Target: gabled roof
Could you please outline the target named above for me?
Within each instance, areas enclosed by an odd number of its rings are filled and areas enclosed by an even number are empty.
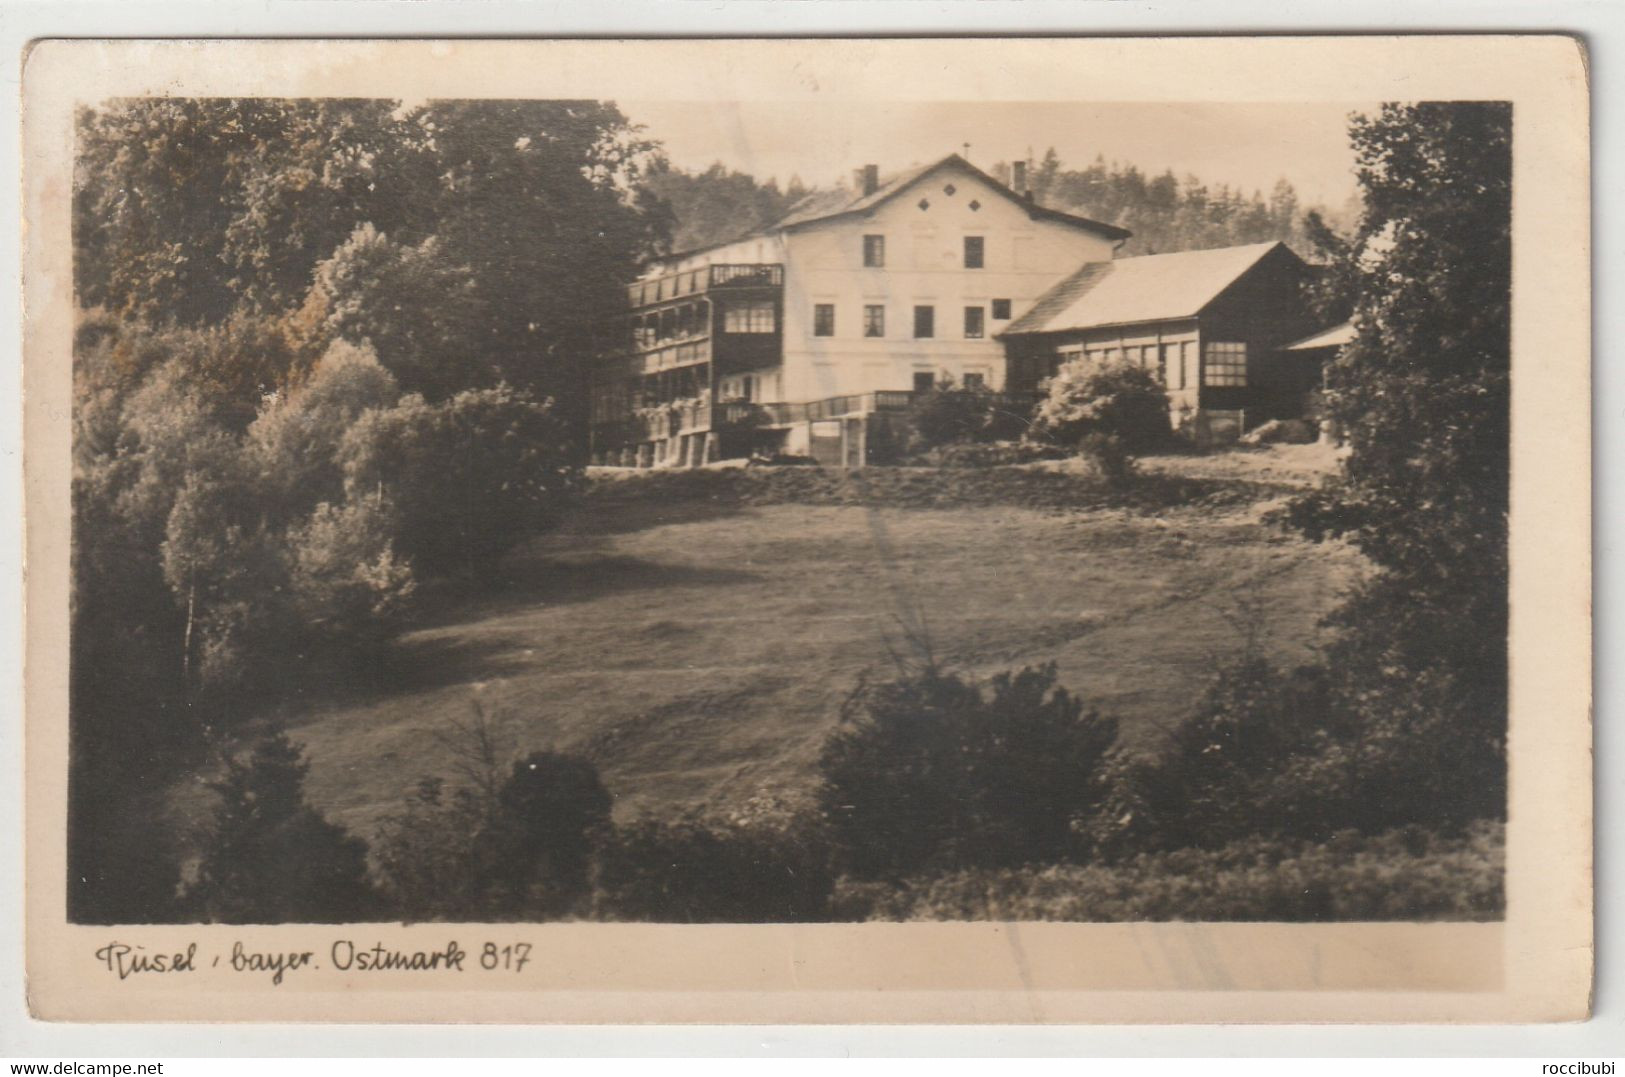
[[[1195,317],[1242,276],[1278,248],[1296,258],[1283,243],[1271,242],[1243,246],[1132,257],[1106,262],[1088,263],[1049,290],[1003,331],[1002,336],[1075,330]]]
[[[1357,333],[1352,322],[1345,322],[1284,346],[1281,350],[1290,351],[1303,351],[1344,346],[1353,341]]]
[[[813,193],[794,205],[786,215],[767,230],[791,230],[826,221],[853,215],[866,215],[938,172],[955,166],[984,181],[993,191],[1023,208],[1035,219],[1053,220],[1090,231],[1109,239],[1128,239],[1132,232],[1112,225],[1042,206],[1014,192],[958,155],[951,154],[931,164],[917,167],[884,178],[873,194],[841,190]]]

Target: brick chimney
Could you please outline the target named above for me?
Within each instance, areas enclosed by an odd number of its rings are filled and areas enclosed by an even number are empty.
[[[1027,175],[1027,164],[1025,160],[1012,162],[1012,177],[1011,188],[1018,194],[1025,196],[1028,190]]]
[[[878,164],[866,164],[863,168],[861,173],[862,179],[861,188],[865,197],[875,194],[879,186]]]

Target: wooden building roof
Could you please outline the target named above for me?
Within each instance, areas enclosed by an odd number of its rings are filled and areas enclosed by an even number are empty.
[[[1057,332],[1193,318],[1267,257],[1298,258],[1281,242],[1270,242],[1233,247],[1142,256],[1086,264],[1049,290],[1005,329],[1001,336]]]

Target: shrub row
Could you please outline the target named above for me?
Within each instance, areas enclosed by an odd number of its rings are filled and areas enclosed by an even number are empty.
[[[1251,921],[1490,920],[1503,913],[1504,825],[1485,821],[1453,837],[1412,827],[1369,837],[1346,831],[1323,843],[1256,838],[1214,849],[1145,854],[1115,865],[1055,865],[964,871],[909,881],[904,887],[843,879],[834,900],[841,919],[1125,922],[1140,921]]]
[[[1166,476],[1143,476],[1131,486],[1118,485],[1093,469],[1060,471],[1020,467],[944,467],[870,467],[855,471],[802,467],[675,470],[659,470],[594,479],[586,495],[588,505],[602,508],[643,502],[665,504],[694,500],[728,508],[767,504],[874,505],[904,509],[938,509],[971,506],[1008,506],[1047,510],[1131,506],[1160,507],[1203,499],[1248,497],[1241,486]]]

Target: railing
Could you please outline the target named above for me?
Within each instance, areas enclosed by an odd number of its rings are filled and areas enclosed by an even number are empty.
[[[727,287],[780,287],[783,282],[783,265],[774,263],[751,263],[747,264],[716,264],[709,266],[709,284],[710,288]]]
[[[634,309],[673,299],[700,294],[715,288],[781,287],[783,282],[783,265],[776,263],[741,263],[737,264],[717,264],[636,282],[627,286],[628,305]]]
[[[648,373],[711,361],[712,347],[709,339],[702,338],[694,341],[679,343],[668,342],[639,352],[637,357],[642,362],[637,372]]]
[[[727,427],[772,427],[906,409],[917,394],[906,390],[890,390],[840,396],[804,403],[755,403],[736,401],[717,404],[693,403],[651,407],[635,412],[629,424],[599,424],[600,434],[612,440],[619,435],[638,441],[651,441]]]

